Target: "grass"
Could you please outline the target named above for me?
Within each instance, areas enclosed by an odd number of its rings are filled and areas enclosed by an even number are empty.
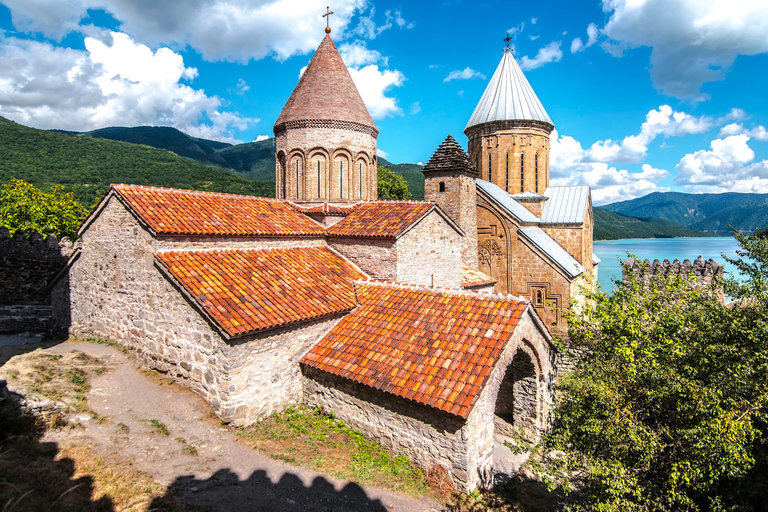
[[[166,436],[170,435],[170,431],[166,425],[156,419],[141,419],[140,422],[148,423],[155,432]]]
[[[365,439],[361,433],[347,426],[331,414],[326,414],[318,409],[299,407],[287,409],[249,427],[238,429],[238,436],[249,445],[265,452],[275,459],[310,467],[336,478],[353,480],[362,485],[374,485],[417,496],[430,492],[428,478],[424,470],[402,455],[395,456],[378,443]]]

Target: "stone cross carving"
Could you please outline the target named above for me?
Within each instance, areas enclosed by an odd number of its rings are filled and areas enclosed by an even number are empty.
[[[325,17],[327,22],[327,26],[325,30],[325,31],[328,35],[331,31],[329,24],[330,16],[330,15],[334,14],[334,12],[329,10],[331,9],[327,5],[327,10],[326,14],[323,14],[322,17]]]

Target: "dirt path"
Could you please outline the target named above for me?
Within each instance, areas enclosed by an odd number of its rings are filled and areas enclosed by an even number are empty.
[[[53,442],[72,441],[89,443],[99,455],[114,461],[130,461],[132,466],[174,490],[184,501],[222,511],[238,511],[242,510],[322,512],[333,511],[430,511],[442,509],[436,501],[424,497],[418,500],[377,488],[363,488],[352,482],[338,481],[315,472],[273,460],[239,443],[231,432],[218,426],[210,417],[210,408],[198,397],[188,391],[180,391],[141,374],[127,356],[112,347],[82,342],[67,342],[45,349],[49,352],[65,354],[75,349],[105,360],[112,370],[92,379],[87,397],[90,407],[109,421],[100,423],[87,414],[77,415],[84,429],[48,431],[44,440]]]

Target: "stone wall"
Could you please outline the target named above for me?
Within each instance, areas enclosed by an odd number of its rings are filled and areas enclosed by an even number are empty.
[[[480,179],[492,182],[511,194],[527,191],[543,193],[549,185],[549,135],[553,127],[547,123],[532,121],[496,121],[471,127],[467,130],[469,159],[477,168]],[[521,189],[521,163],[523,170],[523,186]],[[536,170],[538,166],[538,184],[536,178]],[[489,155],[491,172],[489,179]]]
[[[642,263],[638,260],[626,259],[622,266],[623,279],[627,281],[627,273],[632,272],[646,288],[651,280],[664,276],[669,277],[678,275],[684,279],[692,279],[693,288],[702,289],[710,287],[717,277],[722,277],[724,269],[719,263],[711,259],[704,261],[701,255],[692,263],[688,258],[681,263],[678,258],[671,262],[666,258],[662,263],[657,259],[652,262],[647,259]],[[724,292],[722,287],[715,291],[720,301],[724,301]]]
[[[545,426],[552,400],[551,387],[554,377],[554,353],[547,334],[539,328],[529,310],[524,315],[514,335],[503,351],[499,362],[466,421],[456,416],[382,392],[303,365],[305,403],[334,412],[342,420],[398,454],[404,454],[425,468],[438,464],[447,469],[455,485],[461,490],[470,491],[478,487],[491,484],[494,423],[494,414],[501,382],[516,353],[522,349],[536,365],[534,418],[531,433],[536,438]]]
[[[462,260],[464,264],[474,269],[478,269],[477,244],[477,221],[476,188],[474,177],[458,172],[427,172],[425,176],[425,201],[430,201],[435,203],[465,232],[462,241]]]
[[[462,237],[437,211],[432,211],[415,226],[399,238],[395,244],[397,255],[397,268],[396,281],[414,284],[429,285],[451,288],[461,288],[462,244]]]
[[[276,134],[276,198],[298,201],[315,201],[319,199],[338,202],[342,201],[377,200],[376,138],[370,133],[348,129],[321,127],[306,127],[308,128],[287,129]],[[320,165],[320,188],[318,191],[318,161]],[[343,192],[341,183],[343,177]]]
[[[395,247],[396,241],[387,239],[347,238],[333,237],[328,240],[329,246],[344,257],[352,262],[372,278],[387,281],[397,281],[397,251]]]
[[[154,261],[155,250],[166,243],[155,239],[141,227],[119,201],[112,199],[82,236],[82,251],[69,272],[70,290],[71,334],[80,337],[92,337],[116,342],[135,351],[147,367],[171,374],[200,394],[223,420],[242,425],[301,402],[302,394],[298,360],[338,319],[327,319],[289,330],[273,331],[228,341],[196,309],[162,273]],[[233,248],[225,243],[222,248]]]
[[[12,238],[7,228],[3,227],[0,231],[0,299],[0,305],[51,305],[49,287],[53,279],[63,268],[72,252],[72,243],[65,237],[60,243],[53,234],[45,238],[36,233],[28,235],[22,230],[17,230]]]

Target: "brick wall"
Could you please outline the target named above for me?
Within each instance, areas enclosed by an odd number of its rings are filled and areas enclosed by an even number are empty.
[[[441,173],[431,172],[425,174],[425,200],[436,203],[462,230],[465,235],[462,240],[462,260],[464,264],[474,269],[478,269],[477,244],[477,215],[475,178],[461,173]],[[443,189],[441,193],[441,183]]]
[[[396,280],[402,282],[453,288],[461,288],[462,243],[461,236],[437,211],[433,211],[420,220],[418,224],[398,239],[395,245],[397,256],[397,267]]]

